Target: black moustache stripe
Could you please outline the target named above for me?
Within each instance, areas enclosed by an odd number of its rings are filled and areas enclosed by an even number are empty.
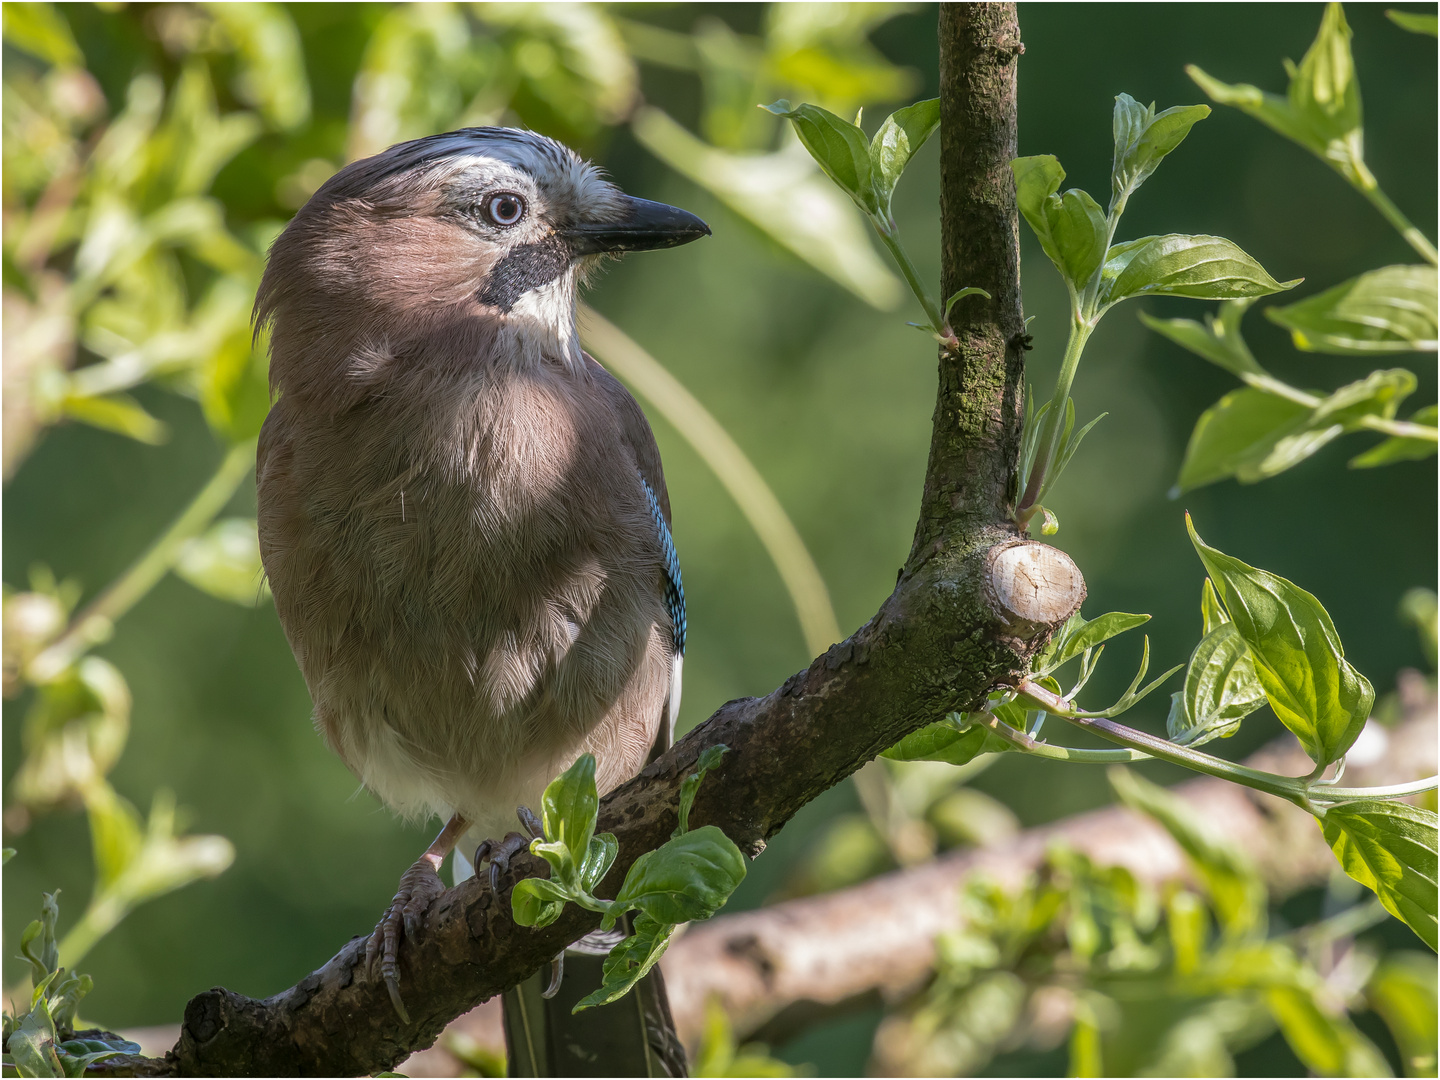
[[[493,268],[485,285],[477,294],[478,301],[508,313],[519,298],[534,289],[553,282],[569,268],[572,257],[569,247],[559,237],[553,236],[537,243],[518,246],[509,251]]]

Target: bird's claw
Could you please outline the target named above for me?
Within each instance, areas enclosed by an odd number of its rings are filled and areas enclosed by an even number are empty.
[[[542,997],[547,1000],[554,998],[559,991],[563,980],[564,962],[565,954],[563,950],[550,962],[550,976],[546,987],[542,992]]]
[[[434,862],[427,856],[420,859],[402,875],[398,889],[389,908],[367,941],[365,960],[366,968],[373,973],[377,971],[384,980],[393,1005],[402,1022],[409,1024],[410,1019],[399,992],[400,970],[398,961],[399,941],[402,933],[413,942],[420,937],[425,913],[431,902],[445,891]]]
[[[472,865],[478,870],[484,860],[489,860],[489,882],[493,893],[499,893],[501,875],[508,871],[510,860],[521,852],[528,851],[532,840],[543,837],[543,826],[539,818],[529,808],[522,805],[517,807],[516,814],[526,833],[510,832],[501,840],[486,839],[477,847]]]

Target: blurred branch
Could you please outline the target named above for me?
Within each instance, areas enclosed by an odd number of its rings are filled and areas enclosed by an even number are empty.
[[[590,352],[657,409],[692,447],[728,491],[763,544],[780,575],[794,605],[808,651],[816,656],[842,637],[823,577],[794,525],[768,484],[732,437],[683,384],[629,336],[587,305],[581,310],[582,338]]]
[[[934,962],[934,938],[958,927],[962,913],[957,899],[967,880],[985,874],[1012,888],[1037,869],[1052,844],[1065,843],[1101,866],[1125,866],[1142,882],[1158,885],[1187,876],[1184,853],[1155,821],[1116,805],[1026,831],[1000,847],[967,850],[839,892],[799,899],[694,925],[671,948],[663,962],[672,1010],[687,1045],[695,1045],[707,1000],[717,995],[734,1021],[737,1037],[779,1044],[801,1028],[849,1008],[906,997],[924,984]],[[1325,882],[1339,867],[1311,816],[1284,800],[1206,777],[1172,789],[1193,806],[1193,820],[1204,820],[1247,853],[1278,897]],[[1436,770],[1436,700],[1417,675],[1405,719],[1397,729],[1376,728],[1384,753],[1350,772],[1366,785],[1401,782]],[[1288,735],[1248,759],[1254,768],[1303,774],[1312,764]]]
[[[212,477],[170,527],[119,577],[77,615],[63,634],[32,661],[28,675],[32,681],[43,682],[65,670],[89,648],[109,637],[116,621],[157,584],[174,565],[185,543],[201,533],[228,502],[240,484],[252,472],[255,458],[255,441],[249,440],[230,447]]]

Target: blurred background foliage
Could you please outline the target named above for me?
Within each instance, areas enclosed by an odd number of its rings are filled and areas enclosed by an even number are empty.
[[[4,874],[5,940],[34,918],[40,891],[62,887],[61,958],[96,977],[86,1016],[114,1027],[176,1021],[191,994],[217,983],[260,997],[292,983],[372,924],[427,834],[392,821],[323,747],[308,723],[309,699],[263,591],[253,533],[252,440],[267,406],[263,340],[253,346],[248,317],[266,246],[291,213],[342,164],[400,140],[468,124],[526,124],[600,161],[627,191],[692,208],[715,228],[707,243],[616,265],[590,292],[594,308],[654,355],[719,420],[774,491],[816,561],[842,634],[854,630],[889,592],[910,543],[933,402],[933,344],[904,325],[911,302],[850,206],[761,102],[806,99],[849,117],[938,92],[934,6],[879,4],[7,4],[4,8],[5,837],[20,853]],[[1434,597],[1410,592],[1405,611],[1430,629],[1429,647],[1396,611],[1409,589],[1434,589],[1436,490],[1431,460],[1351,473],[1334,447],[1258,488],[1225,482],[1167,499],[1195,418],[1234,382],[1124,315],[1104,323],[1075,396],[1081,416],[1108,410],[1052,500],[1063,546],[1085,569],[1093,610],[1149,611],[1157,665],[1188,656],[1201,574],[1184,535],[1182,508],[1194,511],[1214,544],[1316,591],[1334,617],[1352,661],[1384,691],[1402,667],[1433,668]],[[1204,100],[1182,67],[1195,62],[1219,79],[1282,86],[1281,56],[1299,57],[1315,34],[1319,5],[1022,5],[1020,154],[1056,153],[1079,185],[1100,189],[1109,170],[1111,98],[1121,91],[1166,105]],[[841,884],[963,844],[1002,842],[1018,829],[1110,801],[1104,771],[1007,756],[987,768],[898,767],[862,801],[850,784],[826,793],[777,837],[732,902],[739,908]],[[1403,240],[1335,174],[1234,110],[1216,110],[1128,212],[1132,232],[1183,231],[1228,235],[1306,295],[1376,266],[1414,261]],[[691,605],[683,728],[734,696],[767,692],[813,655],[767,549],[688,440],[652,412],[665,461]],[[1436,66],[1433,40],[1400,32],[1375,5],[1348,10],[1366,103],[1366,158],[1388,193],[1426,234],[1435,236]],[[1041,1055],[963,1041],[1008,1009],[1005,950],[950,942],[934,995],[881,1028],[880,1054],[941,1053],[945,1067],[1018,1074],[1084,1068],[1061,1048]],[[1173,918],[1214,899],[1146,901],[1106,870],[1055,864],[1028,898],[977,896],[997,939],[1015,940],[1014,904],[1108,896],[1102,947],[1046,962],[1096,971],[1096,993],[1113,996],[1114,972],[1179,964]],[[1344,1008],[1402,1065],[1374,1012],[1435,977],[1405,967],[1414,937],[1387,917],[1363,932],[1388,979]],[[1063,346],[1067,307],[1059,276],[1027,245],[1023,276],[1036,384],[1048,386]],[[894,211],[922,273],[937,280],[938,142],[924,149],[897,193]],[[776,1052],[826,1075],[855,1075],[871,1052],[878,1012],[819,1028]],[[1255,319],[1248,330],[1257,356],[1289,383],[1331,387],[1358,377],[1353,358],[1296,353],[1284,329]],[[1260,1030],[1238,1067],[1265,1075],[1321,1067]],[[1308,924],[1335,905],[1323,890],[1270,906],[1270,928]],[[1277,729],[1252,722],[1225,750],[1244,754]],[[1434,400],[1434,362],[1419,365],[1416,401]],[[1119,928],[1134,949],[1098,974]],[[1197,316],[1193,304],[1155,300],[1150,314]],[[1135,721],[1163,732],[1163,694]],[[1206,1031],[1245,1028],[1233,1008]],[[1168,783],[1178,774],[1157,764],[1136,771]],[[5,986],[26,975],[7,955]],[[1101,669],[1094,695],[1116,695]]]

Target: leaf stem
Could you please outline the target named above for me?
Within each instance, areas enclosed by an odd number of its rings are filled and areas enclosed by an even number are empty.
[[[1149,759],[1151,755],[1141,751],[1130,749],[1109,750],[1099,749],[1085,749],[1057,746],[1038,741],[1030,735],[1014,728],[989,713],[981,713],[979,717],[981,724],[1019,751],[1040,758],[1088,764],[1106,764],[1125,763]]]
[[[1016,522],[1023,527],[1034,516],[1033,507],[1038,502],[1046,478],[1053,464],[1065,414],[1065,407],[1084,347],[1094,327],[1077,315],[1073,317],[1069,336],[1054,394],[1045,417],[1041,438],[1024,494],[1017,507]]]
[[[1080,715],[1061,697],[1033,683],[1023,682],[1017,689],[1018,696],[1077,726],[1093,732],[1109,741],[1192,770],[1224,779],[1283,798],[1317,815],[1321,813],[1310,800],[1309,793],[1301,780],[1256,770],[1176,744],[1166,739],[1105,719]]]
[[[1437,250],[1425,235],[1415,226],[1408,219],[1372,179],[1372,184],[1360,183],[1356,185],[1362,193],[1376,208],[1418,254],[1433,266],[1437,265]]]
[[[77,615],[61,636],[34,659],[27,674],[33,682],[49,681],[76,661],[86,650],[111,636],[114,623],[126,613],[165,576],[175,564],[182,545],[205,529],[225,506],[243,479],[252,472],[255,459],[255,439],[232,445],[211,478],[165,532],[138,559]]]
[[[1411,438],[1433,442],[1440,441],[1440,435],[1435,427],[1371,415],[1358,417],[1354,422],[1363,428],[1396,437]],[[1323,403],[1323,398],[1291,386],[1270,375],[1245,372],[1239,376],[1249,386],[1308,408],[1315,409]]]
[[[900,269],[912,292],[920,302],[936,335],[943,339],[949,336],[944,319],[936,302],[928,293],[916,269],[899,241],[898,231],[894,225],[871,215],[871,220],[880,238]]]
[[[1026,680],[1016,690],[1017,696],[1046,711],[1108,740],[1148,756],[1271,794],[1291,802],[1317,817],[1323,817],[1327,805],[1342,801],[1399,799],[1440,787],[1440,775],[1408,783],[1368,788],[1338,788],[1313,785],[1310,777],[1288,777],[1249,768],[1178,744],[1106,719],[1082,715],[1064,697]]]

